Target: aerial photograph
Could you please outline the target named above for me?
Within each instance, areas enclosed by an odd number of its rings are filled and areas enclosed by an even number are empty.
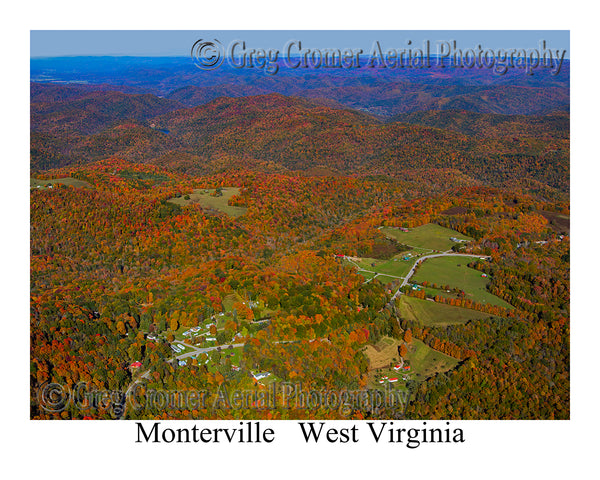
[[[565,30],[357,31],[345,30],[95,31],[31,30],[30,35],[29,335],[30,420],[420,420],[570,420],[570,32]]]

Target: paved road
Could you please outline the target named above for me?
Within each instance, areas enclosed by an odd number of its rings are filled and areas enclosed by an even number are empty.
[[[417,266],[423,261],[430,258],[442,257],[447,256],[464,257],[489,258],[489,256],[481,255],[469,254],[453,253],[443,252],[443,253],[427,255],[428,256],[421,257],[415,262],[411,269],[405,277],[402,283],[389,302],[392,303],[400,294],[401,288],[407,285],[410,279],[414,273]]]
[[[403,279],[404,277],[372,271],[367,270],[361,267],[348,257],[344,257],[345,259],[346,260],[355,266],[359,272],[365,272],[370,273],[374,275],[373,277],[365,281],[364,283],[368,283],[378,276],[380,275],[398,279]]]
[[[205,353],[216,350],[219,348],[222,350],[227,350],[230,346],[234,348],[243,347],[245,343],[239,343],[235,344],[229,344],[217,346],[203,348],[199,348],[191,345],[185,344],[187,347],[195,349],[191,352],[189,352],[176,356],[175,359],[180,360],[187,358],[193,357],[200,354]],[[173,360],[171,359],[169,362]]]

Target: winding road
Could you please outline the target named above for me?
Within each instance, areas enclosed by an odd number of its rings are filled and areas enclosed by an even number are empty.
[[[488,259],[492,257],[482,255],[454,253],[450,251],[440,253],[427,255],[417,259],[405,277],[394,277],[403,280],[401,284],[390,300],[389,304],[393,304],[394,300],[401,294],[401,289],[408,284],[409,280],[413,276],[418,265],[425,260],[432,258],[448,256],[461,257],[466,257]],[[192,349],[192,351],[175,356],[166,362],[170,362],[177,361],[196,356],[203,353],[208,353],[218,349],[225,350],[230,347],[235,348],[244,346],[244,343],[240,343],[223,345],[201,348],[179,341],[175,341],[174,344],[179,344]],[[151,372],[151,368],[132,380],[125,393],[125,400],[129,397],[134,386],[142,380],[148,378]],[[369,271],[360,267],[350,259],[346,257],[346,259],[356,266],[361,271],[369,272]],[[122,419],[126,418],[126,413],[128,402],[126,401],[124,410],[120,418]],[[294,341],[278,341],[274,343],[289,343]],[[322,341],[328,339],[318,339]],[[376,274],[378,272],[370,272]],[[386,275],[391,277],[393,275]]]
[[[491,257],[483,255],[454,253],[445,252],[437,254],[432,254],[418,258],[408,273],[404,278],[404,280],[390,300],[391,304],[397,297],[401,293],[401,289],[408,284],[409,281],[415,272],[417,266],[422,262],[427,259],[439,257],[449,256],[462,257],[472,257],[489,259]]]

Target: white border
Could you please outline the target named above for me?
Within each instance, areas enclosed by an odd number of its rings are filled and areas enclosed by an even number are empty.
[[[37,474],[45,478],[100,477],[134,474],[139,478],[200,476],[299,477],[309,474],[365,479],[381,473],[402,477],[410,475],[467,478],[501,478],[511,474],[516,478],[568,478],[573,471],[597,471],[591,449],[597,445],[595,362],[598,315],[594,303],[598,261],[591,255],[597,244],[597,227],[598,156],[596,148],[597,94],[596,26],[592,10],[577,9],[573,2],[544,2],[532,4],[512,0],[488,4],[473,2],[378,3],[349,1],[330,4],[314,1],[286,4],[282,2],[228,2],[227,6],[208,5],[204,2],[126,2],[111,0],[86,4],[72,1],[34,2],[4,6],[7,29],[2,32],[5,57],[1,90],[7,107],[2,114],[4,166],[8,170],[3,191],[6,220],[3,243],[6,262],[2,282],[4,323],[2,410],[9,427],[2,430],[9,446],[4,456],[4,471],[22,475]],[[403,446],[362,443],[357,445],[303,446],[296,422],[276,423],[279,440],[267,448],[220,445],[135,445],[135,426],[130,422],[33,422],[28,420],[29,376],[28,267],[28,225],[29,29],[133,29],[150,29],[465,29],[571,29],[572,115],[572,371],[571,420],[550,422],[452,422],[464,428],[468,441],[466,446],[424,446],[412,451]]]

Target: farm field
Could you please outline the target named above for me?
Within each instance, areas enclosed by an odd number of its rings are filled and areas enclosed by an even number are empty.
[[[479,303],[496,305],[508,309],[514,308],[503,300],[491,294],[486,288],[489,279],[481,277],[481,272],[466,266],[474,259],[464,259],[457,257],[448,256],[428,259],[423,262],[411,280],[417,283],[422,283],[426,281],[430,284],[436,283],[438,285],[448,285],[452,288],[458,288],[462,290],[466,293],[466,297]]]
[[[186,206],[196,202],[204,208],[210,208],[224,213],[231,217],[238,217],[243,215],[247,212],[247,207],[240,207],[228,205],[229,200],[235,195],[239,195],[241,189],[234,187],[223,187],[221,196],[212,196],[211,194],[215,192],[215,189],[195,189],[192,194],[187,195],[189,199],[184,196],[170,199],[169,202],[180,206]]]
[[[398,300],[397,304],[402,317],[408,320],[414,320],[425,326],[445,326],[459,324],[463,324],[470,320],[494,317],[492,315],[474,310],[448,305],[406,296],[401,296]]]
[[[447,371],[455,367],[459,362],[459,360],[432,349],[419,340],[413,339],[408,348],[407,361],[411,367],[411,376],[413,380],[421,381],[435,374]]]
[[[220,370],[223,374],[229,371],[221,368],[227,358],[231,359],[231,364],[239,366],[242,358],[242,347],[229,348],[225,345],[220,352],[210,352],[206,357],[202,354],[197,356],[198,364],[205,364],[209,372],[213,374]],[[207,364],[203,358],[208,358]],[[218,362],[222,365],[218,365],[216,359],[218,359]]]
[[[361,272],[357,272],[361,275],[367,280],[374,278],[376,274],[370,273],[371,272],[359,271]]]
[[[369,358],[370,366],[371,369],[375,369],[389,367],[390,363],[399,361],[398,346],[403,342],[389,337],[383,337],[374,345],[367,345],[364,350],[365,355]]]
[[[92,185],[85,181],[79,179],[68,177],[59,178],[55,179],[45,180],[38,179],[31,177],[30,180],[30,188],[45,187],[49,185],[58,184],[56,183],[75,187],[92,188]]]
[[[326,69],[287,68],[273,76],[276,61],[262,69],[203,68],[207,41],[175,35],[194,57],[117,56],[75,57],[36,57],[32,44],[29,65],[30,178],[28,271],[21,268],[29,316],[28,371],[18,375],[30,385],[29,401],[19,402],[33,420],[118,420],[161,423],[136,433],[148,443],[185,443],[185,433],[169,429],[169,421],[226,421],[233,424],[217,443],[267,443],[254,422],[276,420],[314,422],[319,433],[305,444],[345,443],[344,432],[320,431],[321,422],[367,419],[374,422],[375,442],[396,444],[395,452],[372,460],[402,474],[415,444],[448,443],[445,432],[431,431],[425,423],[491,419],[546,420],[571,418],[571,304],[570,65],[567,54],[559,72],[498,77],[491,69],[451,69],[436,73],[426,69]],[[374,40],[368,31],[355,35],[347,31],[333,35],[302,33],[303,44],[327,47],[351,37],[367,49]],[[401,30],[362,56],[378,56],[403,35]],[[460,33],[458,49],[487,39]],[[418,427],[418,438],[398,427],[404,419]],[[59,445],[49,458],[61,460],[70,445]],[[559,38],[568,46],[568,32],[551,37],[559,54]],[[265,33],[252,38],[267,48],[272,36]],[[276,31],[271,40],[279,48],[287,34]],[[52,39],[36,51],[55,51]],[[47,31],[36,31],[31,40],[42,39]],[[231,32],[213,36],[229,42]],[[305,68],[317,65],[304,55]],[[509,31],[506,42],[518,41]]]
[[[408,345],[408,352],[404,363],[411,366],[409,371],[396,371],[391,367],[400,361],[397,347],[404,342],[384,336],[376,345],[368,345],[364,351],[370,362],[369,384],[376,387],[381,385],[378,380],[381,376],[396,377],[400,380],[394,386],[401,388],[405,386],[404,376],[411,380],[422,381],[437,373],[448,371],[456,366],[459,360],[432,349],[419,340],[415,339]]]
[[[414,247],[432,250],[446,251],[452,248],[456,243],[449,239],[452,237],[467,241],[472,241],[473,239],[454,230],[439,226],[431,223],[410,229],[407,233],[397,228],[389,227],[382,227],[381,232],[403,244]]]
[[[384,275],[389,275],[393,277],[402,277],[406,275],[410,269],[414,261],[411,256],[411,260],[405,260],[401,259],[409,252],[403,252],[402,254],[388,260],[368,258],[353,259],[352,261],[346,260],[353,266],[357,266],[365,270],[378,273]],[[373,274],[366,272],[358,271],[368,279],[373,277]]]

